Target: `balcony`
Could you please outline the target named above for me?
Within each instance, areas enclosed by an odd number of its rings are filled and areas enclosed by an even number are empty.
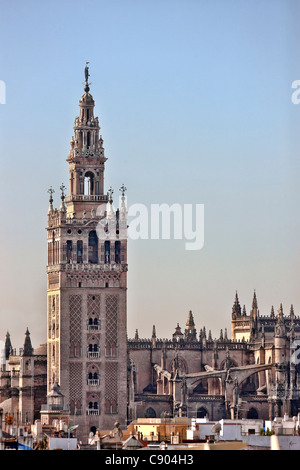
[[[86,202],[87,201],[89,201],[108,202],[108,196],[106,195],[77,195],[73,194],[66,197],[65,200],[67,202],[82,201]]]
[[[100,351],[88,351],[87,353],[87,357],[90,358],[99,358],[100,356]]]
[[[88,331],[99,331],[100,329],[100,325],[99,323],[97,324],[87,324],[87,327]]]
[[[70,410],[69,405],[65,404],[42,404],[41,407],[41,411],[46,411],[51,412],[49,411],[55,412],[60,411],[69,412]]]
[[[87,415],[98,415],[100,414],[100,410],[98,409],[87,409]]]
[[[88,379],[87,382],[88,385],[95,386],[100,385],[100,379]]]

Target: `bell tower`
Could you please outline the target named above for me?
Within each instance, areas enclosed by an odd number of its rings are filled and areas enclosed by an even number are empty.
[[[65,194],[65,185],[60,186],[61,200],[59,210],[53,207],[54,189],[50,188],[47,234],[48,257],[47,262],[47,315],[48,393],[57,382],[70,408],[72,424],[79,425],[78,430],[81,440],[86,440],[89,433],[99,429],[112,429],[117,420],[121,426],[126,426],[127,410],[127,253],[125,186],[121,187],[120,209],[115,210],[113,204],[113,189],[104,193],[104,170],[106,160],[98,118],[94,114],[95,103],[90,91],[88,62],[85,69],[85,83],[84,92],[79,101],[79,116],[75,118],[71,147],[67,160],[69,167],[69,194]]]

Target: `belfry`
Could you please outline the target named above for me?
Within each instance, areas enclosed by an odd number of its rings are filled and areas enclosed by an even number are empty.
[[[74,131],[67,160],[69,167],[69,195],[63,183],[60,188],[62,202],[57,210],[53,205],[54,189],[50,188],[50,204],[48,212],[47,241],[48,250],[47,265],[47,367],[48,393],[56,382],[70,407],[70,418],[74,424],[78,424],[83,436],[96,429],[111,429],[116,421],[126,425],[127,395],[127,256],[125,186],[121,186],[121,206],[116,211],[113,206],[113,190],[104,191],[104,170],[106,160],[98,118],[94,114],[95,103],[90,91],[88,62],[85,69],[85,81],[84,92],[79,101],[79,116],[75,118]]]

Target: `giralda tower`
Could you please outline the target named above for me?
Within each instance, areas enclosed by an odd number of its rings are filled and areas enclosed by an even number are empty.
[[[120,209],[114,210],[111,189],[104,193],[104,169],[106,160],[98,118],[94,116],[95,103],[90,91],[88,64],[86,65],[84,93],[79,102],[79,116],[75,118],[74,129],[68,161],[69,167],[69,195],[65,195],[65,186],[61,186],[61,203],[58,209],[53,207],[53,189],[49,189],[50,201],[48,215],[47,238],[48,255],[47,262],[47,317],[48,393],[55,382],[60,385],[60,389],[70,407],[70,420],[73,425],[79,424],[78,432],[82,439],[97,429],[112,429],[117,420],[123,427],[126,423],[127,407],[127,256],[125,186],[120,187]]]

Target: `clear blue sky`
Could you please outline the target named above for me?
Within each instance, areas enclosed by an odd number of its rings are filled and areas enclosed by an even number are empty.
[[[117,189],[124,183],[128,189],[128,203],[205,204],[205,245],[201,251],[184,251],[184,241],[129,241],[128,306],[128,336],[132,337],[137,327],[141,337],[149,337],[154,323],[159,337],[171,337],[177,322],[184,327],[189,309],[193,311],[198,331],[204,326],[217,337],[221,328],[230,330],[231,309],[236,291],[249,312],[255,288],[261,314],[269,314],[272,306],[277,310],[281,301],[287,315],[293,302],[296,314],[300,315],[299,266],[299,194],[300,106],[291,103],[292,82],[300,79],[299,34],[299,2],[286,0],[150,0],[138,1],[118,0],[61,1],[1,0],[0,37],[0,79],[6,84],[6,104],[0,104],[1,206],[0,338],[9,330],[14,347],[21,347],[27,325],[31,332],[33,345],[37,346],[46,339],[46,231],[49,185],[56,189],[56,205],[61,182],[68,184],[67,156],[79,99],[82,93],[83,71],[86,60],[90,62],[91,91],[95,99],[107,157],[105,186]]]

